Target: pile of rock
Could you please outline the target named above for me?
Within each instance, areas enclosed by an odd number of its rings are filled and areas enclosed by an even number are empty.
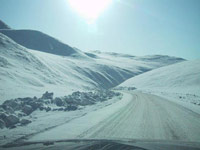
[[[112,98],[115,96],[119,96],[120,94],[120,93],[107,90],[100,90],[102,91],[86,92],[75,92],[70,95],[64,97],[63,99],[64,103],[70,104],[73,105],[78,105],[83,106],[95,104],[97,102],[102,102]]]
[[[3,127],[11,128],[15,128],[17,124],[18,125],[26,125],[30,123],[31,123],[31,121],[27,119],[24,119],[24,117],[29,115],[33,112],[38,109],[40,110],[44,110],[48,111],[49,109],[49,108],[44,106],[44,105],[46,101],[41,100],[43,99],[38,99],[37,97],[29,98],[31,97],[27,97],[25,98],[19,98],[8,100],[7,100],[1,105],[0,106],[0,128],[5,128]],[[44,100],[45,96],[49,98],[49,95],[52,97],[52,93],[50,93],[48,96],[48,92],[42,95]]]
[[[116,90],[126,90],[130,91],[138,89],[135,87],[128,87],[124,86],[120,86],[113,89]]]
[[[33,97],[19,98],[8,100],[7,100],[1,105],[0,106],[0,128],[4,128],[5,127],[9,128],[13,128],[17,125],[26,125],[30,123],[31,123],[31,121],[23,118],[27,116],[28,116],[36,110],[44,111],[48,112],[49,111],[72,111],[77,110],[79,106],[83,106],[95,104],[97,102],[101,102],[110,99],[115,96],[119,96],[121,94],[119,93],[105,90],[105,91],[83,92],[75,92],[70,95],[62,97],[59,97],[53,98],[53,93],[45,92],[42,96],[41,98]]]
[[[0,127],[1,129],[5,127],[10,128],[15,128],[16,126],[16,124],[22,125],[26,125],[30,123],[31,123],[31,121],[26,119],[21,119],[20,121],[19,117],[13,114],[7,114],[4,112],[0,112]]]

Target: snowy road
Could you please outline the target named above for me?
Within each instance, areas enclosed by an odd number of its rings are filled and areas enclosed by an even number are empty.
[[[101,138],[105,139],[114,138],[122,138],[141,139],[164,140],[174,140],[189,141],[193,141],[200,142],[200,115],[175,103],[169,101],[160,97],[154,95],[141,93],[142,92],[135,92],[131,95],[133,95],[132,100],[128,101],[127,105],[125,105],[119,109],[114,113],[108,117],[104,119],[97,124],[78,134],[75,138]],[[48,139],[50,135],[55,136],[56,131],[55,129],[53,133],[51,130],[32,138],[35,140],[41,140],[48,135]],[[66,136],[67,139],[71,137]],[[89,120],[85,120],[86,123]],[[66,128],[69,132],[71,131]],[[57,138],[59,139],[59,135]]]
[[[132,101],[118,112],[111,116],[83,134],[82,135],[83,137],[92,138],[124,138],[145,139],[155,139],[172,140],[195,141],[200,141],[200,115],[197,114],[183,107],[157,96],[141,93],[137,93],[134,97]]]

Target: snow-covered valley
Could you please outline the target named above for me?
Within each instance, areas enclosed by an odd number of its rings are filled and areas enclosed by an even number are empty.
[[[200,140],[200,60],[189,61],[182,58],[164,55],[135,56],[118,53],[95,51],[90,51],[86,52],[70,46],[44,33],[33,30],[15,30],[0,21],[0,145],[8,144],[16,144],[43,141],[69,139],[132,139],[161,140],[167,140],[199,142]]]
[[[184,59],[173,57],[156,55],[154,56],[138,57],[127,55],[111,53],[91,52],[86,53],[75,50],[73,54],[66,56],[65,55],[61,56],[60,52],[61,51],[68,51],[59,47],[60,51],[53,49],[54,53],[40,51],[40,49],[36,50],[30,50],[16,43],[11,39],[3,34],[0,34],[0,49],[1,57],[0,61],[1,65],[0,70],[1,83],[0,90],[0,103],[8,99],[22,97],[28,97],[39,96],[46,91],[53,92],[57,96],[62,96],[70,93],[74,91],[83,91],[97,89],[108,89],[116,86],[126,80],[134,76],[153,69],[182,61],[184,61]],[[37,41],[38,46],[42,41]]]

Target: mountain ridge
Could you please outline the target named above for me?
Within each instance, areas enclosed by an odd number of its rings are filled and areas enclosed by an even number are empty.
[[[35,50],[24,47],[24,43],[20,44],[4,34],[0,33],[0,77],[1,81],[0,92],[0,99],[6,99],[29,96],[39,96],[46,91],[50,91],[55,93],[55,95],[60,96],[68,94],[74,91],[79,91],[101,89],[109,89],[114,87],[126,80],[132,77],[153,69],[183,61],[185,59],[167,56],[149,56],[144,58],[125,54],[110,53],[84,52],[76,48],[73,48],[63,43],[61,43],[56,39],[38,31],[26,30],[18,30],[8,29],[0,31],[1,32],[11,33],[17,39],[22,39],[22,42],[26,41],[28,38],[20,33],[28,32],[29,38],[29,40],[34,39],[36,45],[40,45],[43,41],[31,36],[30,32],[36,33],[36,36],[42,36],[47,42],[43,45],[50,49],[49,44],[55,46],[51,51],[47,52],[43,49],[35,47]],[[58,49],[60,48],[60,44],[71,49],[73,53],[65,49],[66,55],[63,55]],[[31,44],[26,47],[32,46],[36,46]],[[21,34],[16,34],[17,31]],[[48,39],[53,39],[49,41]]]
[[[0,30],[0,32],[9,37],[17,43],[29,49],[37,50],[53,54],[58,55],[64,56],[68,56],[79,53],[79,52],[68,45],[63,43],[56,39],[50,36],[39,31],[33,30],[19,30],[7,29],[5,30]]]

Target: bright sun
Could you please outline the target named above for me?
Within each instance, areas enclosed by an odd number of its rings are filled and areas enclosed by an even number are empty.
[[[106,8],[107,7],[111,4],[112,0],[68,0],[72,8],[76,11],[90,23],[94,22],[98,17]]]

